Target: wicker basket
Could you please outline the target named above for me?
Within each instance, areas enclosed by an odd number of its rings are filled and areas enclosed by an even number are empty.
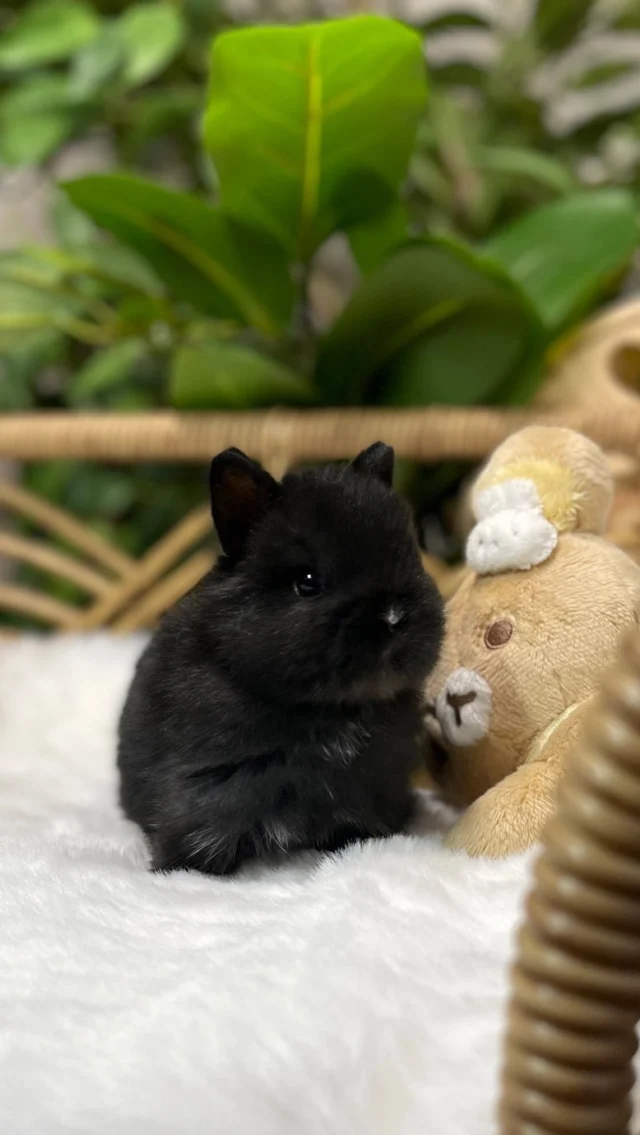
[[[561,411],[569,406],[589,414],[596,414],[603,406],[610,413],[635,419],[640,405],[640,301],[635,299],[614,306],[589,322],[562,347],[536,400],[536,407],[545,412]],[[617,490],[610,520],[609,537],[636,557],[640,546],[640,452],[616,452],[615,444],[610,450],[609,456]]]
[[[398,456],[429,462],[451,458],[481,460],[510,433],[533,421],[567,424],[586,433],[615,454],[618,494],[612,538],[633,551],[640,550],[640,528],[633,513],[640,483],[636,464],[640,451],[640,403],[631,409],[602,412],[582,407],[561,412],[433,409],[427,411],[359,410],[197,415],[180,415],[167,412],[145,415],[80,415],[57,413],[0,416],[0,457],[30,462],[57,458],[117,462],[155,461],[205,463],[215,453],[233,443],[258,458],[277,476],[301,459],[326,460],[345,458],[380,437],[395,447]],[[61,552],[43,540],[28,539],[8,531],[0,531],[0,557],[28,563],[73,582],[87,597],[78,607],[8,581],[0,583],[0,610],[23,614],[59,630],[84,630],[106,626],[122,632],[148,626],[202,576],[211,563],[212,553],[202,546],[211,529],[208,506],[204,504],[190,514],[137,562],[67,514],[6,480],[0,482],[0,508],[15,512],[76,551],[74,555]],[[428,566],[447,595],[455,586],[460,573],[430,559]]]
[[[519,947],[507,1043],[501,1123],[502,1135],[627,1135],[634,1029],[640,1010],[640,632],[623,653],[618,669],[611,675],[565,784],[559,814],[548,833]],[[612,454],[618,489],[612,538],[638,554],[638,460],[640,456],[640,406],[633,397],[620,406],[607,399],[606,409],[582,404],[569,409],[538,408],[526,413],[490,410],[280,412],[184,416],[168,413],[140,416],[50,414],[0,417],[0,457],[29,462],[58,458],[116,461],[203,462],[232,443],[257,456],[278,476],[296,460],[345,458],[380,437],[394,446],[400,457],[432,462],[448,458],[481,460],[513,431],[533,422],[567,425],[586,433]],[[64,554],[46,542],[0,530],[0,556],[28,563],[74,582],[88,597],[78,608],[9,582],[0,583],[0,609],[32,616],[50,627],[68,631],[104,627],[123,632],[147,626],[200,578],[211,562],[211,552],[202,546],[211,529],[208,504],[196,509],[137,562],[68,515],[6,480],[0,483],[0,507],[22,516],[76,551]],[[429,565],[446,593],[456,586],[456,573],[432,561]]]

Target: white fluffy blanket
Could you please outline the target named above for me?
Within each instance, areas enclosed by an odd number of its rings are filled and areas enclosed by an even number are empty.
[[[507,965],[530,858],[491,864],[446,852],[437,834],[370,843],[333,857],[302,856],[281,867],[248,870],[236,879],[220,881],[182,872],[164,877],[147,873],[143,839],[118,813],[115,801],[114,749],[116,717],[141,641],[91,637],[10,642],[0,646],[0,1131],[5,1135],[151,1135],[183,1131],[193,1135],[488,1135],[493,1131]]]

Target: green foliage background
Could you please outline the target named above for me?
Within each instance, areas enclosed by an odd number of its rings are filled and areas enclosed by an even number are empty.
[[[278,405],[518,403],[530,398],[543,373],[547,351],[581,319],[625,282],[638,244],[639,133],[640,14],[636,2],[537,0],[525,24],[492,26],[461,0],[431,19],[428,0],[418,29],[374,17],[322,22],[322,4],[309,9],[313,24],[237,28],[233,11],[214,0],[103,0],[34,0],[0,6],[0,171],[27,164],[50,168],[67,142],[99,132],[113,147],[117,169],[62,184],[50,202],[54,243],[0,254],[0,411],[42,408],[141,410],[170,405],[183,409],[238,409]],[[202,494],[201,473],[50,463],[29,468],[23,475],[38,491],[87,519],[138,556]],[[460,471],[402,469],[403,484],[425,516],[437,512]],[[332,302],[342,314],[326,323],[313,301],[323,243],[339,232],[343,241]],[[583,44],[603,33],[610,56]],[[462,32],[479,53],[455,49]],[[606,94],[630,79],[628,98]],[[62,596],[68,585],[50,584]]]

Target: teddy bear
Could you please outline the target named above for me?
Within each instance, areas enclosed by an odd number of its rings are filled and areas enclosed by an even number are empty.
[[[606,457],[593,442],[569,429],[530,426],[513,435],[496,450],[474,485],[470,500],[475,521],[466,545],[466,573],[448,604],[445,639],[439,662],[426,687],[426,722],[434,740],[429,768],[445,800],[463,811],[445,840],[450,848],[495,858],[521,852],[537,841],[546,822],[554,814],[557,786],[605,668],[614,659],[622,632],[638,622],[640,607],[640,567],[617,547],[602,538],[612,497],[612,481]]]

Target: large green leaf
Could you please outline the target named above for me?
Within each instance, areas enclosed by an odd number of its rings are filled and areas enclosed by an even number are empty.
[[[511,319],[508,311],[496,304],[495,309],[479,307],[474,311],[471,307],[462,317],[443,323],[432,333],[406,349],[381,374],[379,380],[379,401],[388,405],[411,406],[436,404],[447,405],[491,404],[495,400],[510,402],[520,400],[511,397],[511,388],[519,384],[521,372],[530,373],[530,362],[526,350],[527,340],[522,322]]]
[[[178,349],[173,361],[170,382],[171,403],[181,409],[241,409],[279,404],[306,404],[314,401],[314,391],[308,382],[283,364],[240,344],[218,341],[211,341],[195,345],[186,345]]]
[[[490,256],[498,260],[529,295],[546,327],[552,334],[582,314],[625,268],[640,240],[636,203],[632,193],[623,190],[607,189],[572,194],[529,213],[492,237],[485,247]]]
[[[98,31],[100,22],[91,5],[80,0],[37,0],[28,6],[1,35],[0,42],[0,69],[17,70],[28,68],[67,58],[89,41]]]
[[[64,188],[74,204],[148,260],[173,297],[206,312],[252,325],[266,334],[275,334],[289,319],[293,301],[293,288],[282,253],[276,244],[224,215],[193,196],[165,189],[150,182],[125,175],[96,175],[65,184]]]
[[[295,259],[308,260],[319,244],[335,230],[348,229],[388,209],[405,174],[426,95],[426,78],[421,42],[413,32],[392,21],[369,15],[340,21],[286,28],[259,27],[224,33],[214,41],[209,103],[205,124],[205,138],[219,175],[222,206],[274,235]]]
[[[186,30],[184,21],[178,6],[161,2],[132,5],[127,9],[117,24],[117,32],[126,54],[126,62],[123,72],[123,78],[128,85],[137,86],[147,82],[161,72],[170,62],[181,47]]]
[[[380,401],[402,405],[428,405],[434,401],[455,404],[485,401],[525,364],[539,343],[541,329],[535,313],[522,292],[496,264],[447,239],[408,245],[368,276],[321,346],[316,383],[330,402]]]

